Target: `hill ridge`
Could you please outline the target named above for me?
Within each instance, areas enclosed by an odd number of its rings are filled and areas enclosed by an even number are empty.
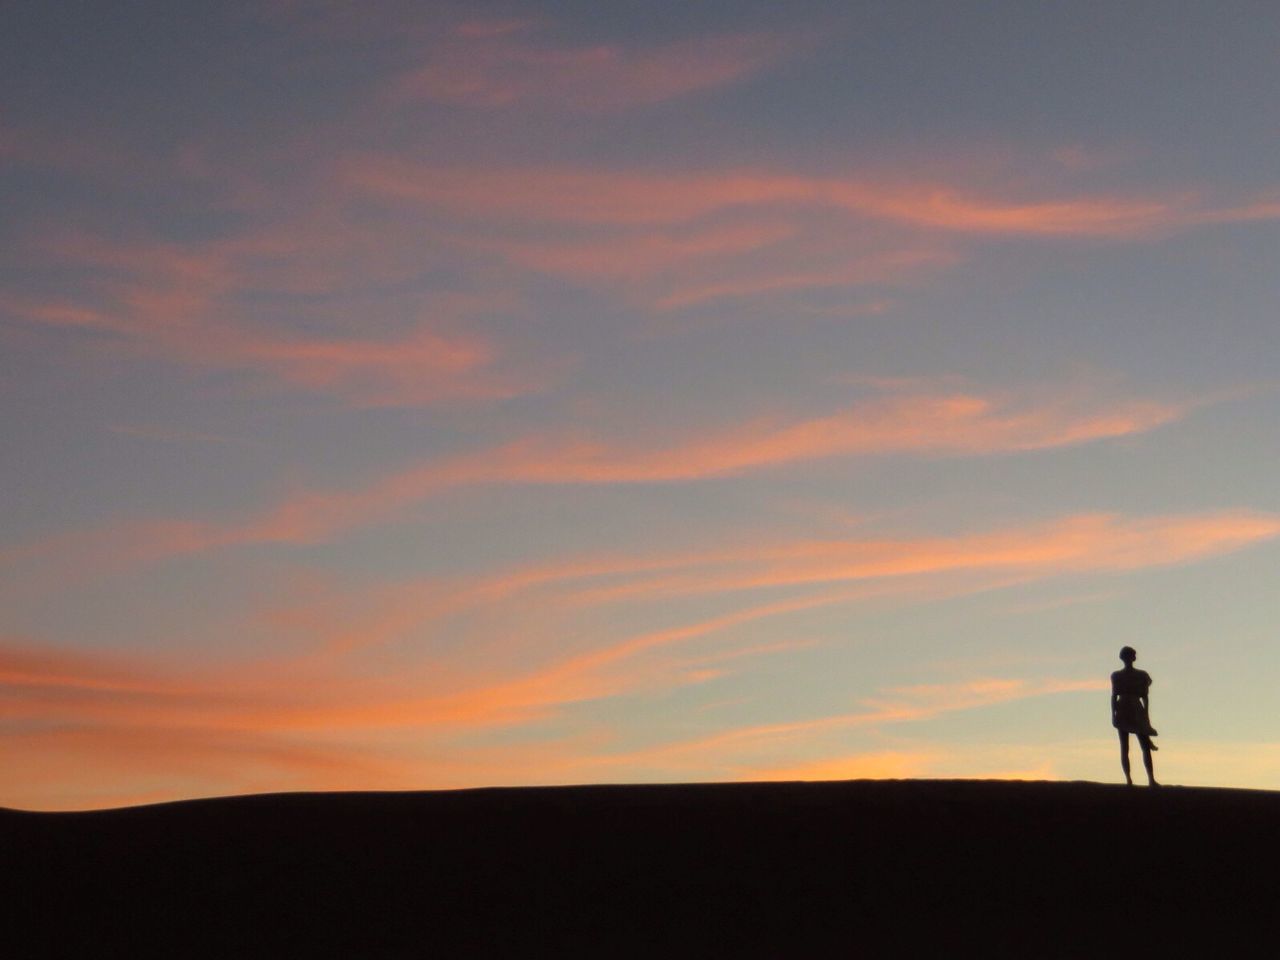
[[[1274,933],[1280,793],[1205,787],[1144,788],[1070,781],[902,780],[561,786],[424,791],[253,794],[73,813],[1,812],[0,841],[9,865],[4,896],[25,918],[57,932],[60,957],[118,945],[121,956],[145,956],[160,943],[182,956],[414,956],[427,942],[451,955],[498,956],[575,950],[613,955],[785,956],[854,943],[931,951],[980,942],[986,955],[1071,956],[1124,943],[1181,945],[1224,929]]]

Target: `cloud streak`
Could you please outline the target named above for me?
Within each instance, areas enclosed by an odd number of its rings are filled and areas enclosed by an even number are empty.
[[[1184,406],[1150,401],[1123,401],[1106,408],[1070,399],[1033,403],[969,394],[954,393],[888,396],[827,416],[803,420],[763,419],[682,440],[663,447],[644,448],[559,437],[534,438],[403,468],[357,490],[301,492],[244,520],[220,523],[192,520],[159,520],[109,525],[93,531],[12,547],[0,554],[0,563],[14,564],[73,551],[81,568],[103,554],[114,564],[150,560],[204,550],[259,543],[318,543],[365,525],[385,521],[412,504],[461,487],[503,485],[618,485],[695,482],[734,477],[839,457],[898,455],[967,456],[1042,450],[1143,433],[1176,420],[1186,412]]]
[[[530,22],[510,21],[470,21],[459,26],[448,41],[437,45],[423,65],[401,75],[392,86],[392,98],[401,101],[427,100],[451,105],[489,110],[530,106],[597,113],[649,106],[740,81],[770,66],[796,49],[796,41],[767,34],[742,33],[682,40],[646,47],[602,43],[585,46],[559,46],[536,40]]]
[[[1212,223],[1274,219],[1280,212],[1275,195],[1263,194],[1242,204],[1214,205],[1193,191],[1151,196],[1088,194],[1071,197],[1022,198],[981,195],[946,183],[921,180],[818,177],[750,170],[658,173],[580,169],[473,169],[425,165],[393,156],[364,155],[346,160],[344,178],[352,187],[473,217],[637,227],[686,223],[727,210],[757,208],[812,208],[895,222],[923,229],[973,235],[1124,238]]]
[[[349,624],[318,631],[322,657],[388,644],[432,624],[478,609],[562,610],[570,613],[605,607],[635,609],[642,604],[668,604],[689,597],[750,597],[761,591],[815,591],[756,608],[752,618],[880,597],[931,599],[1066,575],[1113,574],[1200,561],[1280,538],[1280,518],[1242,511],[1215,513],[1138,518],[1103,515],[1075,515],[1049,522],[947,538],[831,538],[753,542],[735,547],[652,555],[592,557],[513,570],[463,582],[444,580],[413,581],[378,591]]]
[[[772,764],[768,758],[782,753],[792,756],[806,743],[818,744],[825,735],[857,729],[874,730],[899,724],[921,722],[954,713],[977,710],[1000,704],[1048,696],[1106,690],[1105,683],[1097,680],[1000,678],[983,678],[974,680],[889,689],[862,702],[860,710],[805,719],[733,727],[691,739],[672,741],[600,758],[600,764],[625,769],[660,769],[682,777],[690,771],[716,771],[715,779],[766,779],[771,780],[917,776],[939,759],[937,751],[899,750],[837,757],[784,766]]]
[[[917,599],[1066,574],[1108,574],[1207,559],[1280,536],[1280,518],[1240,513],[1147,518],[1073,517],[1044,525],[945,539],[799,541],[695,555],[619,558],[602,565],[589,560],[481,579],[470,586],[440,583],[435,593],[407,587],[425,605],[416,614],[430,619],[442,597],[489,605],[537,588],[581,604],[580,588],[603,578],[620,591],[585,596],[587,605],[660,600],[696,593],[725,595],[732,603],[723,613],[614,638],[599,634],[582,650],[534,637],[541,662],[502,674],[476,664],[504,661],[499,634],[387,677],[350,671],[345,658],[366,648],[357,627],[333,656],[180,669],[127,659],[51,653],[13,643],[0,647],[0,718],[7,724],[7,753],[25,758],[46,751],[44,773],[23,787],[35,805],[48,805],[56,784],[77,781],[76,759],[107,744],[127,757],[112,766],[117,782],[164,768],[177,780],[169,795],[298,784],[318,789],[358,783],[465,782],[480,761],[448,743],[506,729],[537,729],[575,705],[705,683],[753,658],[786,654],[809,644],[801,638],[760,643],[749,640],[751,626],[883,595]],[[981,678],[964,682],[896,687],[863,699],[853,712],[746,725],[633,751],[610,751],[606,743],[547,746],[538,769],[511,757],[507,777],[545,783],[559,771],[593,778],[611,770],[634,776],[653,769],[786,778],[845,770],[847,775],[887,775],[917,768],[920,757],[857,765],[840,757],[821,767],[769,766],[767,756],[842,730],[871,730],[1027,698],[1103,689],[1099,680]],[[440,744],[439,762],[407,756],[386,737],[407,729]],[[806,591],[761,602],[756,591],[778,588]],[[393,630],[413,624],[405,610],[392,610]]]
[[[463,329],[471,316],[512,307],[506,296],[433,295],[408,304],[371,296],[356,299],[369,314],[363,318],[312,305],[316,294],[337,294],[344,288],[341,274],[359,270],[359,261],[380,259],[387,248],[408,240],[395,234],[332,241],[321,224],[298,225],[195,245],[152,242],[113,243],[84,235],[65,235],[45,242],[45,255],[84,272],[78,297],[11,296],[0,302],[0,308],[31,324],[86,334],[85,345],[182,363],[190,367],[254,372],[262,384],[281,383],[362,406],[410,406],[501,399],[540,389],[547,374],[532,363],[515,368],[492,337]],[[270,321],[251,305],[254,300],[292,299],[292,311]],[[330,245],[348,257],[340,272],[326,273],[322,266],[336,256]],[[370,267],[367,277],[389,282],[387,262]],[[406,263],[399,268],[401,278],[413,269]]]
[[[1122,404],[1111,410],[1082,410],[1057,405],[1016,409],[976,395],[894,397],[826,417],[790,422],[762,421],[654,449],[633,449],[612,444],[554,438],[528,440],[399,471],[359,491],[300,495],[244,523],[211,534],[214,542],[313,542],[386,517],[406,505],[464,485],[597,485],[689,482],[738,476],[757,471],[836,457],[902,454],[956,456],[1045,449],[1141,433],[1172,421],[1183,413],[1177,406],[1142,401]]]
[[[1019,188],[994,191],[919,175],[870,173],[844,176],[817,176],[774,170],[735,169],[648,171],[564,167],[482,168],[424,164],[399,155],[366,153],[345,158],[335,176],[352,195],[377,199],[392,209],[410,205],[432,221],[453,224],[455,241],[478,256],[497,255],[515,267],[621,293],[632,302],[662,312],[688,309],[708,302],[845,287],[904,284],[967,259],[980,241],[1010,238],[1070,241],[1136,242],[1208,225],[1277,219],[1280,209],[1273,192],[1222,204],[1193,189],[1139,193]]]
[[[637,682],[633,672],[610,676],[615,666],[754,622],[867,598],[860,585],[876,580],[917,580],[903,591],[930,594],[938,585],[917,578],[982,574],[994,576],[996,582],[1085,573],[1117,573],[1196,561],[1229,553],[1280,536],[1280,518],[1245,513],[1129,519],[1096,516],[1070,517],[1050,524],[946,539],[796,541],[690,556],[643,557],[601,565],[586,561],[547,571],[523,571],[481,580],[471,586],[445,583],[420,613],[440,613],[434,602],[442,595],[485,604],[516,597],[523,589],[555,587],[573,594],[582,582],[604,577],[623,578],[623,589],[588,596],[591,603],[662,599],[695,593],[734,594],[768,588],[821,588],[815,592],[737,607],[717,616],[601,643],[510,679],[474,687],[455,674],[443,678],[441,696],[403,699],[381,697],[370,715],[361,707],[343,707],[341,722],[352,723],[360,716],[411,723],[475,720],[488,713],[513,713],[615,693]],[[151,671],[78,658],[58,658],[10,650],[0,660],[0,683],[35,691],[53,689],[177,702],[197,692],[215,690],[222,679],[215,672],[209,686],[182,686],[151,677]],[[264,684],[297,677],[298,662],[273,672],[260,666],[251,675]],[[211,701],[240,711],[243,684],[237,681]],[[304,705],[276,712],[301,722],[314,709]],[[313,717],[317,724],[338,723],[339,717],[322,712]],[[332,669],[332,660],[309,661],[314,669]],[[971,581],[960,590],[985,588],[989,580]],[[342,648],[350,651],[364,646],[348,637]],[[422,585],[410,585],[405,594],[425,594]],[[930,690],[913,688],[905,694],[931,696]]]

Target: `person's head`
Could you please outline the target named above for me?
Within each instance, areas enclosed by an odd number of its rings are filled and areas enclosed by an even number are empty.
[[[1125,646],[1120,650],[1119,657],[1126,665],[1131,665],[1136,659],[1136,651],[1131,647]]]

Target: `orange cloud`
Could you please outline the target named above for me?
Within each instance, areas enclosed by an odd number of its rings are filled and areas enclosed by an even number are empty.
[[[637,771],[657,765],[676,771],[701,756],[711,765],[743,770],[756,747],[824,729],[898,722],[1030,696],[1098,687],[1096,682],[994,680],[889,690],[889,700],[870,700],[862,713],[723,731],[713,736],[621,754],[607,752],[608,740],[551,741],[518,747],[451,745],[450,735],[536,720],[566,703],[703,680],[723,659],[782,654],[796,647],[795,641],[735,647],[714,654],[644,663],[635,659],[758,620],[837,600],[831,596],[762,605],[685,626],[644,634],[508,679],[491,679],[450,691],[451,679],[428,695],[402,696],[421,676],[379,683],[287,664],[205,668],[182,675],[141,662],[73,654],[53,655],[0,646],[0,687],[6,691],[2,716],[11,722],[0,740],[7,769],[23,771],[4,791],[4,803],[47,808],[91,806],[253,790],[399,788],[502,782],[551,782],[568,777],[593,778],[606,769]],[[434,744],[424,753],[406,752],[401,741],[377,733],[400,728],[416,729],[415,742]]]
[[[751,606],[708,619],[640,634],[579,652],[509,676],[477,675],[473,669],[433,664],[430,677],[413,676],[395,684],[354,687],[345,682],[326,695],[284,698],[252,704],[234,703],[221,722],[254,729],[293,730],[408,728],[479,728],[528,723],[570,704],[702,681],[716,674],[715,665],[731,660],[780,654],[805,644],[793,641],[740,647],[692,657],[662,656],[667,649],[690,644],[752,622],[847,600],[856,595],[848,591]],[[327,661],[303,660],[296,664],[320,663],[323,669],[342,668]],[[280,667],[281,679],[300,667]]]
[[[0,685],[10,692],[2,711],[6,718],[60,723],[123,726],[161,725],[184,730],[282,734],[291,731],[351,731],[386,728],[472,728],[528,722],[567,704],[700,680],[707,666],[728,658],[775,655],[795,648],[795,641],[734,648],[690,659],[652,656],[760,620],[856,599],[860,593],[844,590],[746,607],[709,619],[637,635],[557,660],[508,678],[470,675],[464,668],[441,672],[437,663],[428,677],[404,675],[391,680],[361,680],[301,661],[205,668],[195,677],[181,677],[143,662],[108,661],[84,655],[49,656],[0,647]],[[922,687],[892,691],[900,700],[868,703],[871,709],[860,714],[792,724],[755,727],[732,734],[732,738],[770,736],[812,727],[919,719],[946,710],[1058,690],[1011,681],[987,681],[958,688]]]
[[[27,724],[165,728],[284,737],[368,736],[379,730],[476,731],[544,721],[571,704],[704,682],[737,658],[777,655],[806,644],[801,638],[749,645],[736,638],[745,625],[884,595],[944,596],[1060,574],[1119,572],[1202,559],[1280,536],[1280,518],[1237,514],[1128,520],[1096,517],[1072,518],[1049,525],[943,540],[800,542],[689,557],[637,558],[629,570],[643,574],[623,592],[624,599],[669,598],[684,593],[731,593],[779,586],[816,588],[816,592],[735,606],[714,616],[614,639],[570,628],[587,646],[574,650],[562,636],[532,636],[534,662],[501,675],[474,663],[511,663],[510,640],[501,631],[450,656],[382,678],[348,670],[348,661],[329,655],[333,638],[347,656],[441,613],[463,593],[463,602],[509,596],[526,609],[531,601],[513,591],[558,585],[571,600],[579,580],[627,574],[621,560],[597,569],[588,562],[482,580],[467,594],[445,583],[432,590],[409,584],[381,614],[390,619],[337,627],[338,638],[316,637],[322,655],[174,672],[146,662],[34,651],[29,647],[0,647],[0,716]],[[1099,688],[1097,681],[984,680],[967,683],[896,688],[864,701],[859,712],[805,720],[790,720],[719,733],[712,739],[664,749],[663,757],[785,740],[825,730],[927,719],[945,712],[1053,693]],[[644,576],[662,566],[689,571],[681,577],[655,582]],[[618,599],[608,594],[588,598],[592,604]]]
[[[835,457],[901,454],[952,456],[1048,449],[1145,432],[1180,418],[1186,407],[1149,401],[1127,401],[1102,409],[1070,399],[1023,406],[1011,400],[956,393],[933,395],[891,395],[832,415],[806,420],[761,420],[662,447],[638,449],[570,439],[536,438],[408,467],[355,491],[304,491],[247,519],[223,523],[157,520],[113,525],[12,547],[0,553],[0,563],[11,566],[73,554],[59,575],[92,567],[97,556],[114,567],[202,550],[257,543],[315,543],[367,524],[383,521],[407,506],[458,487],[476,485],[619,484],[690,482],[732,476]]]
[[[926,720],[947,714],[978,709],[1012,701],[1079,692],[1096,693],[1106,689],[1106,682],[1095,680],[986,678],[980,680],[895,689],[863,703],[863,709],[841,714],[730,728],[687,740],[661,743],[634,750],[599,756],[595,762],[605,768],[666,771],[668,776],[684,776],[687,771],[714,771],[717,778],[746,779],[808,779],[919,776],[946,757],[940,750],[887,751],[825,758],[800,764],[779,764],[769,759],[781,755],[792,757],[806,745],[819,746],[827,734],[858,728],[874,730],[890,725]]]
[[[1020,409],[974,395],[892,396],[832,416],[792,422],[760,421],[662,448],[636,450],[583,441],[531,440],[405,469],[359,491],[301,495],[238,526],[210,532],[216,542],[313,541],[385,517],[405,505],[465,484],[620,484],[682,482],[736,476],[758,470],[840,456],[899,454],[967,455],[1057,447],[1143,432],[1177,419],[1184,411],[1177,406],[1144,401],[1123,403],[1110,410],[1082,410],[1067,402]]]
[[[725,654],[634,665],[641,655],[693,641],[748,622],[830,602],[834,598],[813,598],[753,607],[703,621],[638,635],[503,677],[477,672],[466,664],[433,663],[424,675],[417,671],[386,679],[349,677],[343,663],[309,658],[202,668],[197,675],[182,676],[142,660],[108,659],[82,654],[47,655],[19,647],[0,647],[0,684],[10,695],[0,708],[0,717],[132,725],[152,723],[191,729],[251,732],[433,727],[477,727],[524,722],[564,705],[677,682],[697,682],[700,672]],[[771,655],[791,648],[790,644],[768,644],[730,652],[734,657]]]
[[[111,662],[104,658],[89,657],[83,654],[62,654],[34,648],[35,647],[0,646],[0,686],[13,687],[159,695],[180,695],[191,693],[193,688],[166,680],[147,679],[136,672],[136,665]]]
[[[545,782],[559,770],[582,769],[583,744],[572,754],[555,744],[535,744],[515,749],[450,746],[447,738],[416,760],[377,731],[412,728],[419,743],[425,730],[453,734],[529,721],[563,704],[663,685],[705,680],[718,660],[777,654],[793,647],[774,643],[624,672],[602,670],[633,653],[699,637],[771,611],[750,612],[632,641],[610,655],[577,657],[513,678],[464,678],[461,689],[451,689],[458,680],[438,674],[378,682],[297,663],[254,663],[200,669],[179,675],[144,662],[69,654],[57,656],[0,646],[0,718],[12,722],[0,739],[7,770],[22,770],[22,778],[5,787],[2,802],[46,808],[109,805],[205,794],[286,789],[402,788],[476,784],[476,779]],[[161,784],[148,795],[128,784]],[[413,686],[428,690],[405,696]]]
[[[860,256],[843,255],[840,263],[815,268],[810,258],[810,265],[793,267],[789,264],[777,264],[774,270],[727,270],[699,278],[680,279],[654,300],[654,307],[665,311],[682,309],[710,301],[794,291],[847,287],[878,283],[894,283],[925,268],[946,266],[957,262],[957,255],[942,250],[923,248],[903,248],[882,253]]]
[[[899,179],[825,178],[746,170],[659,174],[578,169],[485,169],[427,166],[397,158],[367,155],[347,161],[343,179],[353,187],[446,210],[461,216],[637,227],[685,224],[718,212],[756,208],[813,208],[902,223],[911,227],[971,234],[1100,237],[1127,237],[1215,222],[1269,219],[1280,214],[1276,198],[1268,195],[1237,206],[1213,206],[1193,192],[1141,197],[1106,195],[1019,199],[979,196],[945,183]]]
[[[321,644],[323,651],[345,652],[389,641],[420,624],[482,606],[491,611],[506,603],[523,610],[535,602],[543,608],[560,603],[576,608],[704,594],[725,594],[772,588],[851,586],[738,611],[700,624],[650,634],[588,654],[573,667],[598,666],[652,647],[696,637],[749,620],[888,593],[943,596],[1064,574],[1117,572],[1191,562],[1228,553],[1280,536],[1280,518],[1246,513],[1221,513],[1131,520],[1100,515],[1071,517],[1051,523],[947,539],[860,540],[856,539],[762,543],[701,553],[687,551],[653,556],[592,558],[507,572],[469,582],[410,582],[393,589],[384,589],[352,619],[359,627],[336,626]],[[957,578],[954,589],[942,577]],[[872,594],[861,587],[878,583]],[[528,593],[538,589],[536,602]]]
[[[393,87],[393,97],[402,100],[424,100],[489,109],[534,105],[581,111],[605,111],[649,105],[735,82],[772,64],[795,48],[795,41],[764,34],[742,34],[678,41],[651,48],[632,48],[609,44],[565,48],[537,42],[528,36],[530,23],[510,20],[465,22],[455,31],[453,39],[430,53],[427,64],[401,76]]]
[[[348,191],[413,205],[432,221],[456,224],[454,242],[474,255],[497,254],[515,266],[619,291],[636,303],[662,311],[681,310],[714,300],[848,286],[903,283],[923,271],[953,265],[961,259],[964,239],[997,236],[1132,240],[1213,223],[1272,218],[1280,208],[1272,195],[1233,205],[1215,205],[1193,190],[1142,195],[1079,193],[1065,196],[977,190],[932,178],[879,174],[842,177],[803,176],[786,172],[734,169],[663,173],[572,168],[484,169],[425,165],[395,156],[362,155],[347,159],[337,175]],[[537,224],[538,231],[511,229]]]
[[[544,748],[541,768],[516,755],[474,761],[448,744],[450,737],[545,722],[571,704],[704,682],[741,657],[776,655],[804,645],[802,638],[745,645],[738,631],[748,624],[890,592],[929,597],[944,575],[942,593],[985,589],[999,583],[1068,573],[1124,571],[1206,558],[1280,536],[1280,517],[1233,513],[1136,519],[1094,516],[1068,518],[1051,524],[951,538],[782,542],[706,553],[577,561],[503,574],[463,586],[440,584],[433,594],[408,584],[401,599],[425,594],[426,617],[433,602],[513,600],[527,608],[523,590],[554,590],[576,603],[575,591],[604,577],[616,582],[589,603],[699,592],[733,592],[779,586],[816,588],[816,592],[745,604],[710,617],[614,639],[586,634],[586,649],[539,642],[542,661],[501,675],[472,663],[511,662],[501,654],[502,636],[462,647],[454,657],[380,678],[327,657],[177,669],[143,661],[44,652],[12,644],[0,647],[0,716],[11,723],[0,741],[12,769],[31,771],[5,802],[57,806],[59,784],[79,783],[109,745],[114,765],[101,782],[164,784],[159,795],[176,796],[250,789],[331,788],[357,784],[458,785],[475,783],[478,769],[507,782],[550,782],[560,776],[597,778],[602,771],[702,771],[698,775],[804,777],[805,769],[770,762],[767,757],[835,731],[904,723],[1031,697],[1104,689],[1100,680],[994,678],[893,688],[866,699],[853,712],[756,724],[625,753],[609,753],[606,743]],[[430,757],[409,757],[386,736],[402,729],[445,738]],[[922,761],[917,756],[904,767],[864,765],[838,758],[806,775],[888,775]],[[412,622],[413,608],[391,606],[389,623],[368,626],[393,633]],[[103,804],[141,795],[122,786],[117,794],[100,793]],[[344,637],[343,651],[359,651],[361,636]]]
[[[582,278],[597,277],[617,281],[629,279],[637,274],[650,274],[673,270],[695,258],[732,256],[775,247],[778,243],[795,237],[798,227],[793,224],[778,220],[773,222],[755,222],[729,225],[718,224],[681,230],[658,230],[642,233],[628,233],[558,241],[545,237],[534,243],[499,242],[493,245],[516,262],[546,272]]]
[[[8,783],[1,798],[5,804],[50,809],[116,805],[191,796],[284,789],[404,789],[500,783],[541,783],[596,779],[608,771],[623,779],[645,778],[648,771],[715,777],[894,776],[916,771],[926,755],[902,755],[906,766],[892,762],[892,753],[876,754],[876,762],[826,761],[826,769],[764,768],[754,758],[787,740],[794,747],[808,732],[902,721],[1024,697],[1098,687],[1098,683],[991,681],[906,691],[917,707],[914,711],[878,706],[860,714],[731,730],[692,741],[661,744],[626,753],[611,752],[609,738],[581,738],[505,746],[484,744],[449,746],[447,740],[422,752],[406,752],[397,742],[358,734],[360,726],[436,722],[422,717],[380,716],[369,706],[354,716],[355,727],[345,726],[345,708],[339,703],[307,720],[324,721],[324,732],[306,736],[297,729],[299,715],[270,707],[273,698],[221,715],[215,700],[177,716],[160,709],[138,709],[131,714],[108,708],[110,695],[95,705],[77,680],[80,699],[26,701],[25,712],[5,711],[24,720],[0,737],[0,746],[7,770],[22,770],[22,777]],[[181,704],[200,703],[201,698],[188,691]],[[443,721],[452,727],[468,718],[454,716]],[[92,669],[83,665],[76,673],[82,680]],[[481,722],[491,722],[495,714],[481,714]]]
[[[453,400],[492,400],[537,390],[546,374],[531,366],[513,371],[491,338],[454,329],[472,314],[510,306],[508,297],[451,295],[432,297],[381,336],[343,333],[341,328],[355,326],[348,317],[329,321],[329,334],[277,327],[247,319],[241,300],[247,295],[311,287],[313,272],[326,293],[337,274],[351,271],[406,239],[397,231],[375,238],[363,233],[327,249],[332,240],[310,238],[307,228],[283,228],[192,248],[160,243],[115,244],[82,235],[65,236],[46,244],[49,256],[106,273],[106,279],[90,279],[86,302],[9,298],[1,305],[32,324],[75,328],[110,335],[96,344],[198,366],[256,371],[266,379],[337,396],[359,406],[421,405]],[[348,260],[335,268],[334,258]]]
[[[852,538],[759,542],[707,551],[685,550],[653,555],[590,557],[522,568],[468,580],[428,579],[377,588],[353,603],[346,600],[313,619],[314,599],[308,597],[303,609],[316,662],[330,662],[361,650],[430,635],[445,623],[453,634],[473,611],[485,610],[487,628],[498,636],[512,636],[493,623],[518,623],[525,654],[572,627],[572,620],[553,619],[550,626],[534,628],[530,623],[531,608],[556,619],[607,606],[667,603],[692,596],[731,598],[762,590],[810,591],[802,595],[731,611],[710,620],[598,646],[550,668],[576,677],[672,644],[679,644],[756,619],[881,597],[936,599],[1016,585],[1068,574],[1109,574],[1200,561],[1280,537],[1280,517],[1243,512],[1131,519],[1104,515],[1073,516],[1053,522],[957,537],[880,540]],[[510,639],[493,648],[493,637],[479,635],[469,645],[500,662],[512,659]],[[287,619],[298,614],[286,608],[273,615]]]
[[[435,207],[468,217],[498,217],[506,219],[632,226],[675,224],[695,219],[725,208],[811,202],[815,197],[809,182],[800,178],[736,173],[727,171],[697,175],[656,175],[601,171],[541,169],[471,169],[428,166],[392,157],[367,155],[348,159],[342,173],[344,181],[353,188]]]
[[[65,810],[111,807],[194,797],[287,790],[402,789],[415,785],[412,771],[400,760],[375,755],[366,747],[310,746],[255,732],[230,732],[168,726],[154,721],[136,725],[98,724],[65,724],[0,735],[0,757],[7,771],[21,771],[21,776],[11,778],[0,794],[0,804],[28,809]]]
[[[798,291],[906,282],[922,272],[953,265],[960,259],[952,245],[933,238],[907,237],[897,227],[874,227],[848,218],[830,219],[804,211],[774,212],[724,224],[719,216],[687,223],[635,228],[568,227],[552,231],[570,236],[508,237],[501,234],[468,241],[479,252],[494,252],[516,266],[570,279],[579,284],[612,288],[640,306],[664,313],[723,299],[784,294]]]
[[[1011,701],[1055,694],[1106,690],[1106,683],[1096,680],[1052,680],[1035,682],[1018,679],[986,679],[955,684],[941,684],[891,690],[886,696],[866,701],[863,710],[805,720],[756,725],[728,730],[706,738],[665,746],[663,750],[686,753],[712,749],[719,751],[733,745],[790,739],[817,731],[927,720],[948,713],[981,708]]]
[[[518,444],[404,470],[359,491],[302,494],[247,521],[222,526],[178,521],[157,521],[69,537],[8,551],[11,562],[36,554],[57,554],[60,543],[74,545],[81,564],[100,554],[119,564],[231,545],[270,542],[314,542],[386,517],[406,505],[461,485],[483,483],[520,484],[633,483],[685,481],[737,475],[754,470],[827,457],[898,452],[968,454],[1045,448],[1134,433],[1153,428],[1178,416],[1176,408],[1141,402],[1115,412],[1081,415],[1055,408],[1005,414],[987,399],[961,396],[896,398],[832,417],[778,426],[761,424],[663,450],[632,452],[585,444]],[[121,552],[116,541],[122,539],[129,545]]]

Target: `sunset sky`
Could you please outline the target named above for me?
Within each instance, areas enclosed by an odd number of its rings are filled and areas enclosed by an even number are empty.
[[[1280,789],[1280,322],[1280,10],[1272,3],[554,2],[18,2],[0,17],[0,806],[63,810],[256,791],[431,788],[558,783],[876,777],[1121,778],[1106,682],[1125,643],[1150,673],[1163,781]]]

